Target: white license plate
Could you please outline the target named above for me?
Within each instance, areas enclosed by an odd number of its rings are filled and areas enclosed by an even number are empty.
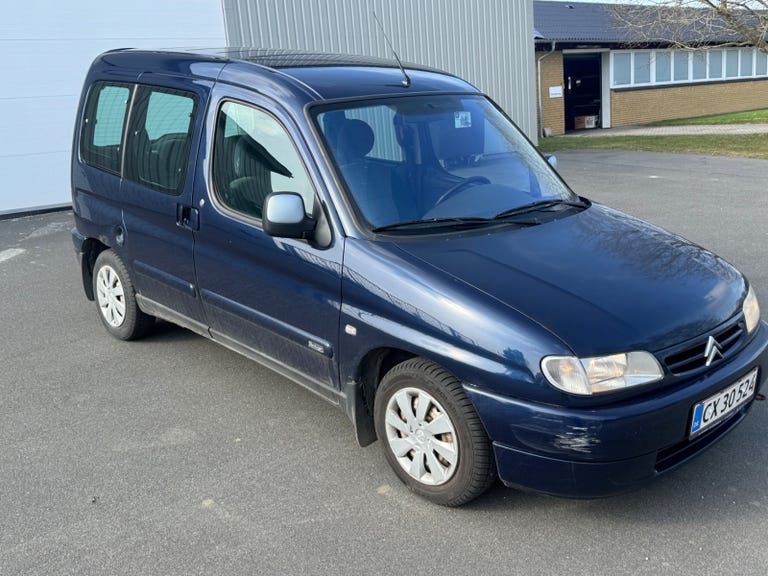
[[[694,406],[690,432],[690,436],[696,435],[725,418],[750,400],[755,394],[757,375],[757,369],[754,370],[727,388],[699,403]]]

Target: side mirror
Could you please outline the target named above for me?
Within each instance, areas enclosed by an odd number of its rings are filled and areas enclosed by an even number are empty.
[[[316,221],[306,215],[304,203],[302,197],[294,192],[273,192],[266,196],[263,212],[263,230],[269,235],[275,237],[307,239],[315,229]]]
[[[545,155],[545,158],[550,165],[555,169],[557,169],[557,160],[556,156],[552,155]]]

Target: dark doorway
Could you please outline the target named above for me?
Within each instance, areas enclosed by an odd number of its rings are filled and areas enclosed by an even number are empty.
[[[601,79],[602,73],[601,54],[564,54],[564,77],[563,82],[564,88],[565,126],[566,132],[579,129],[600,127],[601,97]]]

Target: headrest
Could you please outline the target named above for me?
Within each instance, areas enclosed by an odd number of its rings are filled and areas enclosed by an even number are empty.
[[[355,119],[346,119],[340,128],[335,148],[337,159],[342,163],[346,163],[364,158],[372,149],[374,144],[374,134],[372,129],[368,124],[361,120]]]

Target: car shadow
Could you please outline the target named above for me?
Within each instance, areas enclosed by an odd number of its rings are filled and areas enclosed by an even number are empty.
[[[137,342],[155,343],[160,342],[185,342],[200,339],[204,337],[178,325],[158,319],[155,324],[150,333]]]

